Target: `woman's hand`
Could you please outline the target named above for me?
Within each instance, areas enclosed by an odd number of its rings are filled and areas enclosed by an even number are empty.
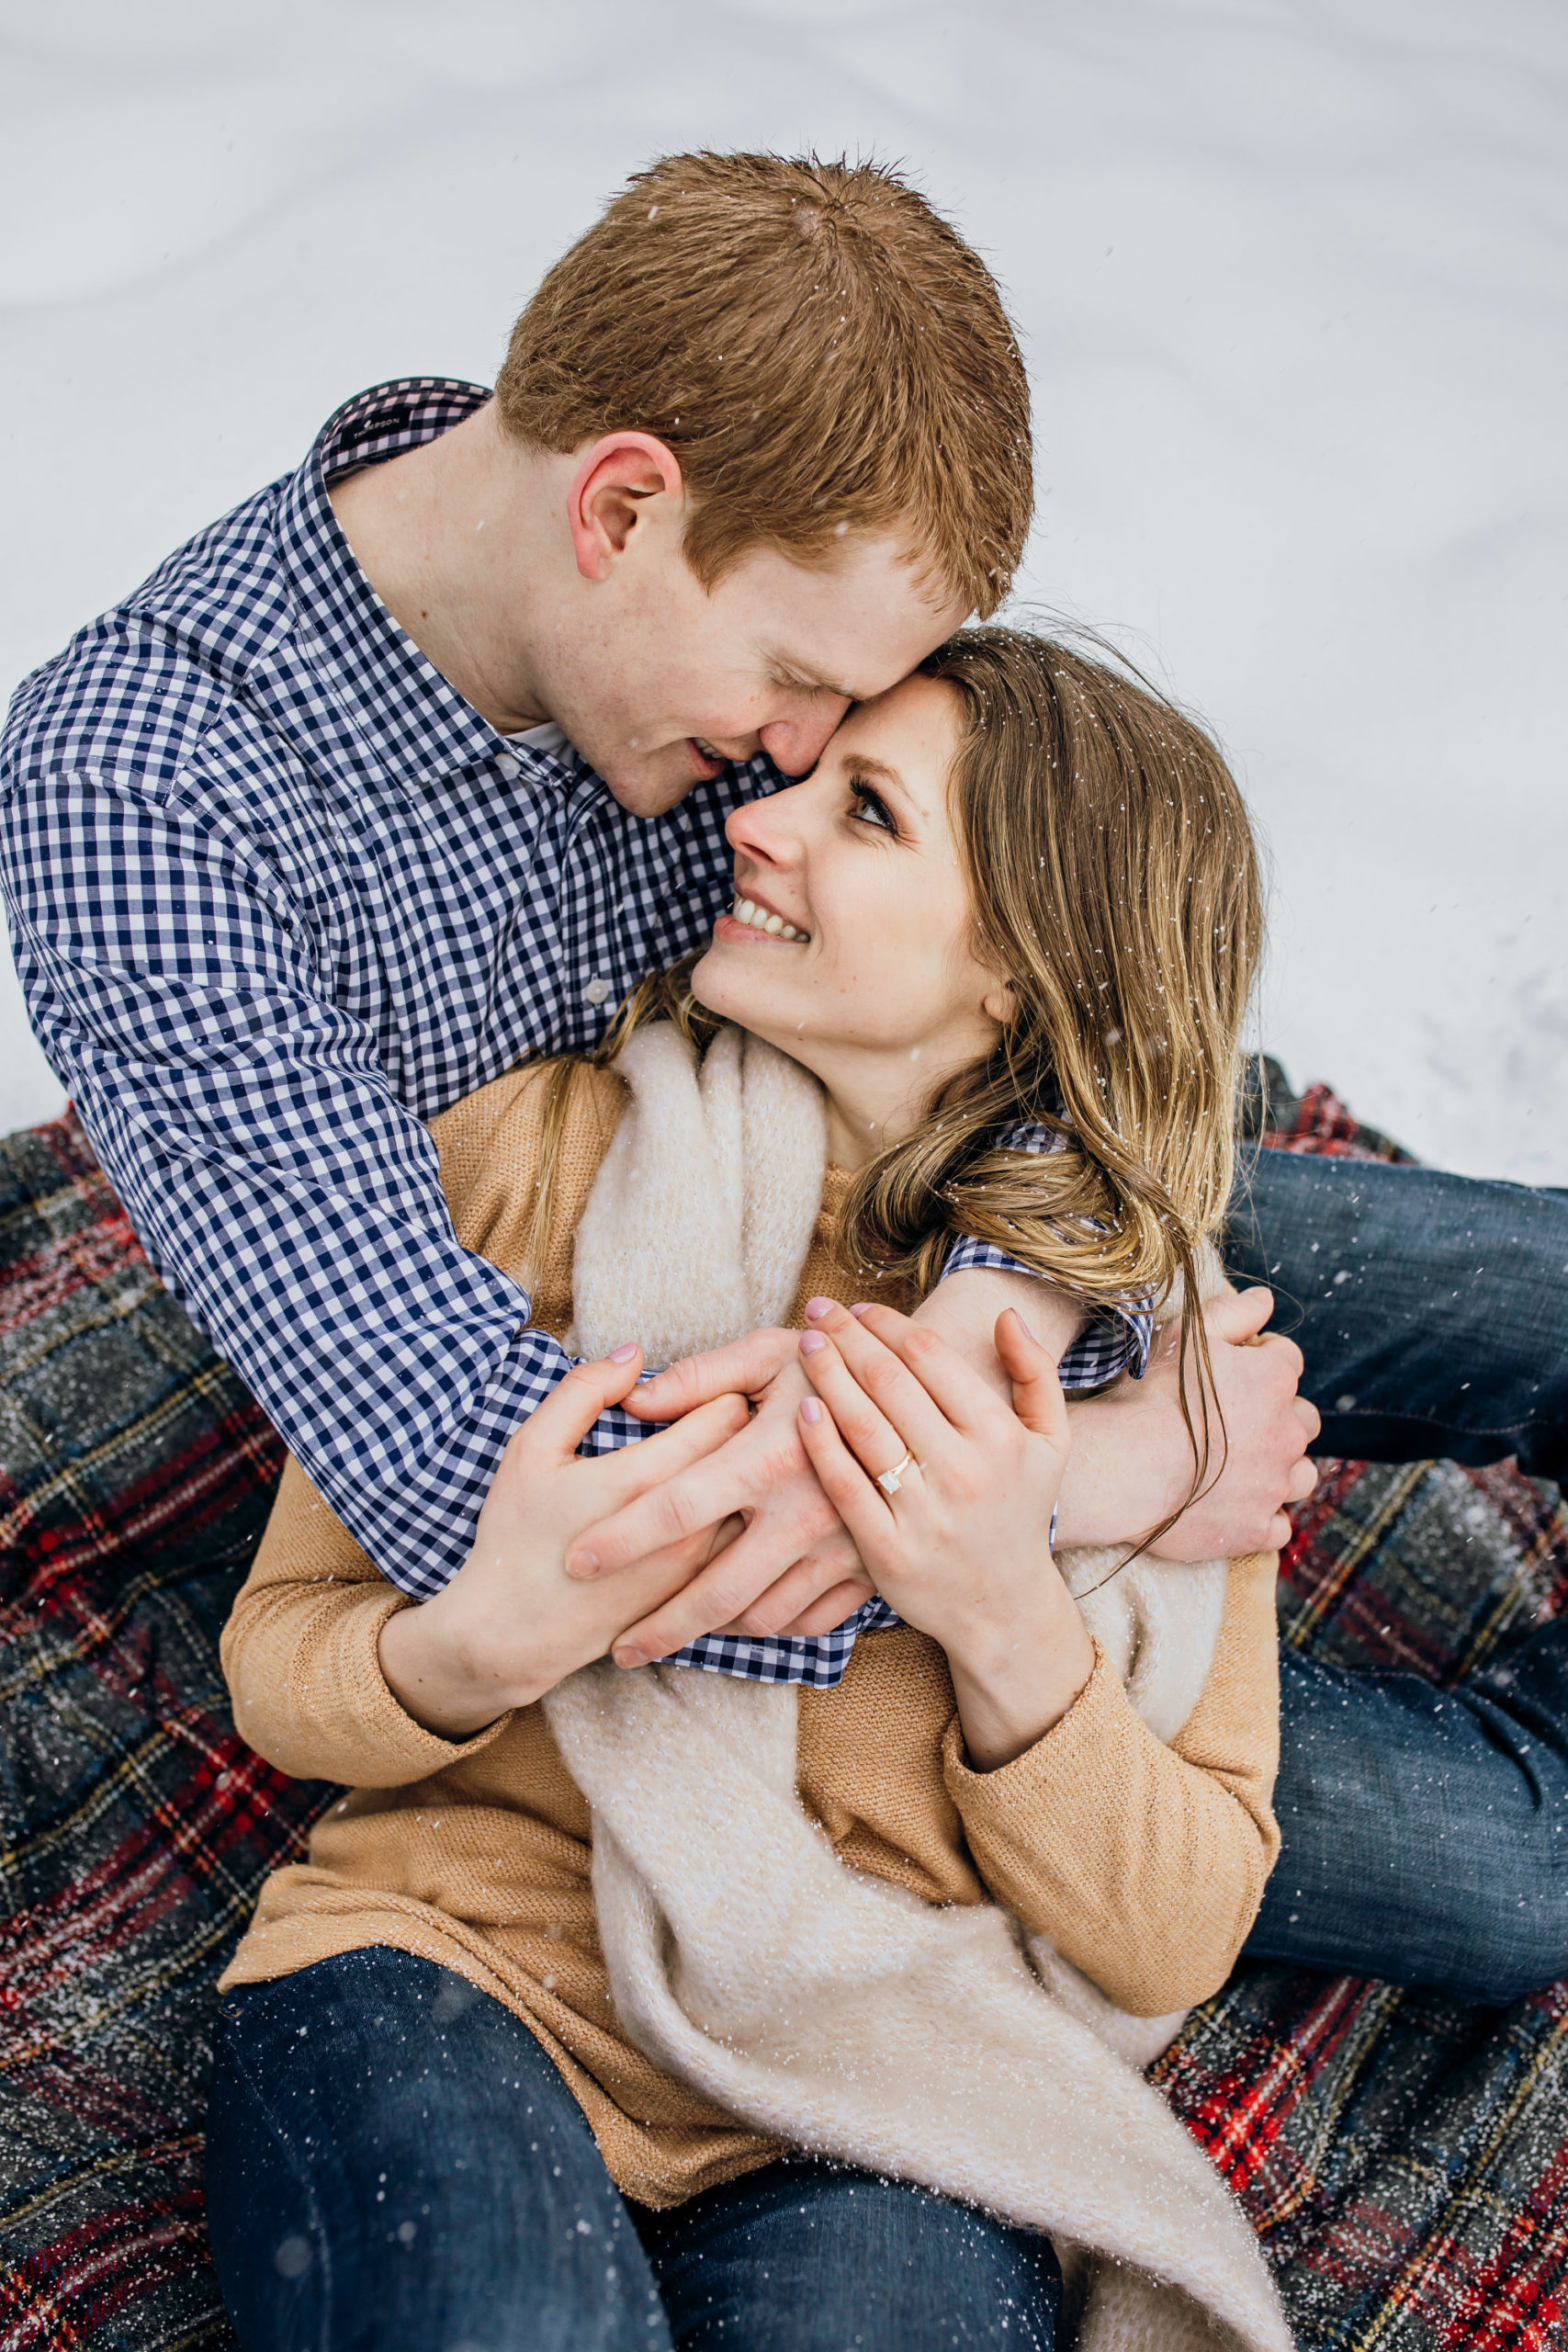
[[[1023,1753],[1065,1714],[1093,1669],[1093,1644],[1052,1559],[1047,1535],[1069,1443],[1067,1418],[1054,1362],[1013,1309],[997,1318],[996,1347],[1013,1384],[1011,1408],[942,1339],[886,1307],[840,1308],[812,1302],[813,1329],[800,1340],[801,1358],[818,1395],[800,1406],[802,1438],[821,1483],[852,1536],[879,1591],[902,1617],[940,1643],[947,1657],[970,1758],[976,1770],[991,1770]],[[890,1496],[874,1481],[897,1468],[900,1483]]]
[[[685,1585],[739,1530],[739,1521],[697,1528],[604,1580],[581,1581],[566,1574],[565,1556],[583,1530],[719,1449],[747,1422],[748,1405],[738,1396],[717,1396],[661,1432],[595,1460],[580,1457],[575,1450],[605,1407],[624,1401],[637,1378],[641,1351],[630,1346],[608,1360],[576,1366],[511,1441],[479,1517],[473,1550],[462,1568],[438,1596],[391,1615],[380,1633],[379,1659],[389,1689],[414,1720],[446,1736],[468,1737],[510,1709],[530,1703],[584,1664],[604,1655],[626,1626]]]

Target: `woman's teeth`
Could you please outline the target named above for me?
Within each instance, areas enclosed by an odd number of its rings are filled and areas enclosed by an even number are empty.
[[[746,925],[788,941],[808,942],[810,934],[788,923],[780,916],[756,905],[747,898],[738,898],[731,910],[733,919]]]

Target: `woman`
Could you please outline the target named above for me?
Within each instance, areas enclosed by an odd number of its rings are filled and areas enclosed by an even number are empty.
[[[1284,2342],[1246,2232],[1147,2086],[1084,2028],[1132,2052],[1224,1981],[1247,1930],[1278,1843],[1269,1808],[1276,1747],[1272,1558],[1176,1572],[1079,1562],[1077,1606],[1046,1541],[1067,1436],[1054,1355],[1100,1357],[1107,1316],[1136,1341],[1140,1302],[1191,1280],[1228,1195],[1238,1035],[1260,939],[1257,865],[1241,801],[1213,745],[1169,707],[1058,647],[989,630],[954,639],[914,680],[851,717],[809,779],[732,818],[738,899],[691,975],[644,991],[599,1061],[513,1072],[435,1123],[463,1241],[527,1276],[538,1318],[591,1358],[515,1439],[468,1564],[441,1597],[414,1609],[383,1583],[293,1464],[224,1646],[243,1733],[284,1770],[350,1782],[300,1864],[274,1877],[228,1976],[209,2143],[212,2239],[226,2295],[245,2345],[884,2346],[1053,2342],[1061,2278],[1046,2230],[1118,2257],[1095,2288],[1100,2342],[1225,2325],[1235,2345]],[[605,1401],[629,1395],[642,1362],[732,1337],[754,1321],[803,1323],[801,1435],[877,1587],[834,1634],[719,1638],[649,1674],[647,1624],[725,1532],[699,1531],[631,1571],[598,1579],[574,1540],[732,1432],[745,1406],[723,1398],[605,1464],[574,1452]],[[978,1237],[1053,1283],[1053,1350],[1011,1313],[998,1319],[994,1379],[907,1320],[958,1234]],[[1195,1485],[1218,1443],[1193,1366]]]

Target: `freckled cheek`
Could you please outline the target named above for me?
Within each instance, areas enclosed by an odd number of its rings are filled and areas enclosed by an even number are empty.
[[[861,1025],[868,1031],[899,1033],[912,1021],[918,1027],[946,1001],[947,983],[941,958],[933,955],[927,944],[901,937],[877,943],[871,953],[851,951],[833,957],[826,969],[819,967],[815,980],[838,1002],[856,1008]]]

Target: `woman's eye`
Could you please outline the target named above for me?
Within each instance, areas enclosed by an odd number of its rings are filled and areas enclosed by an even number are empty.
[[[856,789],[852,796],[852,820],[896,834],[897,829],[885,803],[874,792],[864,789]]]

